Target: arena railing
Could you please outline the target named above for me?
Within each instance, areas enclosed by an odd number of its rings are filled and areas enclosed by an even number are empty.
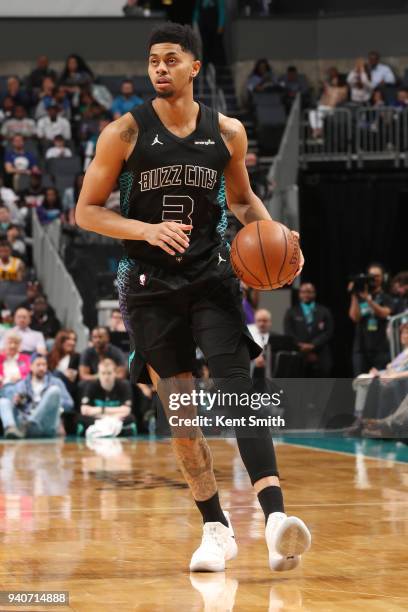
[[[389,333],[390,349],[391,355],[391,359],[393,359],[400,353],[402,348],[400,340],[400,332],[399,330],[402,323],[408,322],[408,310],[404,311],[404,312],[394,316],[389,319],[388,327]]]
[[[83,304],[82,299],[72,279],[59,255],[56,247],[53,242],[55,229],[51,224],[46,228],[41,225],[34,209],[32,214],[33,242],[33,258],[37,276],[46,292],[50,304],[54,307],[57,316],[65,328],[73,329],[77,335],[77,350],[82,351],[88,346],[89,330],[84,324],[82,310]]]
[[[310,120],[312,113],[319,112],[315,109],[304,110],[301,123],[300,148],[300,162],[304,168],[310,162],[344,162],[349,169],[354,162],[360,169],[365,162],[376,161],[389,161],[397,168],[403,163],[408,166],[407,152],[408,146],[408,109],[400,109],[393,107],[357,107],[351,106],[332,109],[319,115],[323,125],[321,138],[313,138]]]
[[[271,194],[265,203],[272,217],[288,226],[292,229],[298,230],[299,226],[298,201],[298,192],[297,181],[299,165],[299,142],[300,110],[300,96],[298,95],[292,105],[288,119],[278,152],[273,161],[267,176],[268,183],[271,187]]]

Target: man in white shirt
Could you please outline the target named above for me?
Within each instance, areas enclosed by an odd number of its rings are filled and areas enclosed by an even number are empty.
[[[12,331],[19,335],[22,340],[20,351],[28,353],[35,353],[46,354],[46,347],[44,337],[42,333],[37,331],[32,330],[29,326],[31,321],[31,313],[25,308],[18,308],[15,313],[14,317],[15,327],[12,328]]]
[[[396,79],[391,69],[388,65],[380,63],[380,54],[376,51],[371,51],[368,55],[368,63],[370,74],[370,79],[372,86],[374,89],[380,86],[385,85],[393,85],[396,83]]]
[[[272,319],[270,311],[266,309],[258,309],[255,314],[255,323],[248,325],[248,328],[254,339],[263,349],[263,353],[256,358],[253,363],[255,369],[262,369],[267,377],[271,377],[271,365],[269,341],[272,324]]]
[[[35,121],[27,116],[27,111],[23,105],[17,105],[15,108],[13,117],[6,120],[3,124],[1,129],[1,133],[4,138],[11,139],[15,134],[20,134],[27,138],[35,137],[36,133],[36,128]]]
[[[57,135],[53,140],[53,146],[46,150],[46,156],[45,154],[46,159],[59,158],[65,158],[72,157],[72,152],[69,148],[65,146],[65,141],[63,136]]]
[[[59,114],[60,110],[59,106],[54,102],[47,107],[47,115],[38,120],[37,125],[37,137],[44,140],[53,141],[56,135],[61,135],[66,140],[71,140],[71,127],[70,122]]]

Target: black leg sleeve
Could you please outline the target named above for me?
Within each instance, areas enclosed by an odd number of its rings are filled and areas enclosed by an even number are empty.
[[[249,475],[252,484],[267,476],[279,476],[272,438],[268,427],[255,426],[248,432],[247,428],[235,428],[238,446],[241,457]],[[221,393],[242,394],[250,394],[252,390],[252,382],[250,376],[250,357],[246,342],[242,340],[235,353],[214,356],[208,359],[210,374]],[[247,406],[242,406],[238,403],[229,407],[230,417],[249,416],[251,408]]]

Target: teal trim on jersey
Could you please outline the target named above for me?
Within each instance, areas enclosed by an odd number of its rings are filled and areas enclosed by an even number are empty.
[[[135,350],[134,350],[129,354],[128,361],[128,367],[130,371],[131,364],[135,356]]]
[[[225,178],[223,174],[221,177],[220,185],[216,200],[221,209],[221,217],[216,229],[220,236],[223,243],[228,223],[228,221],[226,209],[227,208],[226,201],[226,195]],[[226,244],[228,250],[231,248],[228,242]]]
[[[338,452],[346,454],[355,455],[359,454],[368,457],[386,460],[391,460],[406,463],[408,463],[408,445],[392,440],[387,441],[370,439],[365,438],[361,439],[340,437],[335,435],[317,435],[314,437],[293,437],[285,435],[276,439],[286,444],[306,447],[331,452]]]
[[[129,205],[130,195],[133,184],[134,176],[132,172],[126,172],[122,173],[119,178],[120,194],[120,208],[122,216],[128,217],[129,213]]]

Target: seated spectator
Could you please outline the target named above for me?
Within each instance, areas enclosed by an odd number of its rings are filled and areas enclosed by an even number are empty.
[[[397,409],[393,413],[386,417],[381,419],[362,419],[362,434],[364,437],[377,438],[384,438],[401,439],[405,441],[408,439],[408,393],[401,402]]]
[[[276,86],[276,80],[273,73],[268,61],[264,58],[257,60],[252,71],[247,80],[247,88],[250,93],[257,92],[261,92],[265,91],[269,88]]]
[[[114,119],[118,118],[130,111],[134,107],[143,104],[143,99],[136,94],[135,94],[133,82],[129,79],[127,79],[122,82],[120,90],[120,96],[115,97],[112,105],[111,110]]]
[[[56,437],[61,426],[60,416],[62,412],[71,412],[73,408],[73,401],[62,381],[48,372],[47,363],[45,356],[34,354],[31,360],[31,373],[23,380],[14,385],[14,395],[13,399],[4,398],[0,399],[0,417],[3,425],[5,437],[10,439],[38,437]]]
[[[60,109],[60,114],[68,120],[70,120],[72,113],[71,106],[71,102],[68,94],[65,87],[59,84],[55,89],[53,96],[54,101],[56,102]]]
[[[12,256],[17,257],[24,259],[26,255],[26,245],[24,241],[24,238],[21,227],[16,225],[10,225],[7,230],[7,241],[10,245],[12,250]]]
[[[356,392],[355,409],[355,415],[358,420],[363,416],[369,391],[374,381],[378,380],[379,383],[386,386],[388,390],[397,394],[398,390],[395,387],[394,382],[405,379],[408,383],[408,323],[403,323],[400,328],[400,338],[403,349],[383,370],[377,370],[374,366],[368,373],[360,374],[353,382],[353,388]],[[408,386],[402,389],[402,394],[404,397],[408,390]],[[404,398],[398,397],[397,405]],[[392,384],[394,388],[390,389]]]
[[[77,108],[77,117],[79,122],[77,126],[78,137],[81,142],[88,140],[92,135],[97,133],[99,120],[105,117],[106,109],[100,104],[95,99],[90,88],[85,88],[81,90],[79,98],[79,104]]]
[[[58,134],[53,140],[53,146],[47,149],[45,157],[46,159],[61,158],[67,158],[72,157],[72,152],[70,148],[66,147],[64,137]]]
[[[44,199],[45,195],[45,190],[43,186],[42,178],[42,174],[40,170],[36,169],[31,173],[29,181],[29,186],[25,189],[19,192],[21,202],[23,206],[23,212],[25,208],[35,208],[39,207],[42,203]]]
[[[130,383],[125,380],[118,380],[115,373],[116,365],[111,359],[104,358],[98,365],[98,372],[95,380],[89,381],[83,388],[81,400],[81,414],[78,418],[78,434],[83,433],[89,426],[94,424],[96,420],[108,416],[120,419],[123,423],[122,433],[136,433],[135,418],[131,413],[132,403],[132,393]]]
[[[60,135],[67,140],[71,140],[71,126],[68,120],[60,115],[60,108],[56,102],[52,101],[48,106],[47,111],[47,115],[38,120],[37,127],[37,137],[45,141],[53,141],[55,137]]]
[[[26,377],[30,371],[30,357],[24,353],[20,353],[21,343],[21,337],[12,331],[5,332],[4,341],[4,347],[0,354],[0,396],[4,396],[9,388],[9,385],[13,385]]]
[[[55,80],[48,76],[43,79],[41,83],[41,87],[37,94],[38,102],[34,112],[34,116],[37,121],[41,118],[47,116],[47,109],[50,103],[54,100],[55,84]]]
[[[254,313],[258,306],[259,302],[259,291],[251,288],[241,281],[240,285],[242,292],[242,304],[245,317],[245,321],[247,325],[255,322]]]
[[[34,171],[39,171],[36,158],[33,154],[25,150],[25,146],[24,137],[20,135],[16,135],[12,138],[11,149],[6,150],[4,158],[4,167],[6,174],[13,183],[13,188],[18,192],[18,177],[24,174],[29,175]]]
[[[18,282],[24,279],[25,271],[25,267],[23,261],[18,257],[12,256],[12,246],[5,240],[0,240],[0,280],[14,282]]]
[[[392,280],[391,279],[390,291],[393,303],[392,310],[395,315],[408,311],[408,271],[403,271],[394,276]]]
[[[245,165],[247,169],[252,189],[260,199],[264,199],[266,197],[268,190],[268,182],[267,177],[265,173],[260,166],[257,154],[253,152],[247,152],[245,159]]]
[[[12,225],[11,216],[10,210],[4,205],[0,205],[0,236],[4,236]]]
[[[98,134],[92,134],[88,140],[85,144],[84,151],[84,171],[86,171],[94,156],[96,148],[96,144],[100,134],[103,130],[111,121],[107,118],[103,118],[99,120],[98,129]]]
[[[93,81],[94,77],[93,73],[82,57],[73,53],[67,58],[64,69],[59,80],[59,84],[64,85],[66,89],[69,93],[78,93],[81,87],[88,84]]]
[[[76,398],[78,378],[80,354],[76,350],[76,344],[77,340],[75,332],[71,330],[60,330],[57,334],[53,345],[48,356],[48,365],[49,369],[55,376],[59,376],[63,381],[72,397]]]
[[[0,122],[2,122],[10,118],[12,118],[14,114],[14,110],[15,106],[13,98],[11,96],[7,96],[6,95],[0,104]]]
[[[11,98],[14,105],[22,105],[28,110],[30,106],[31,102],[30,96],[25,92],[21,88],[20,81],[17,76],[10,76],[7,81],[7,87],[6,91],[2,97],[2,103],[6,97]]]
[[[27,138],[33,138],[36,134],[36,128],[35,121],[27,116],[27,111],[25,107],[21,105],[15,105],[14,110],[13,117],[7,119],[3,124],[1,129],[1,133],[4,138],[9,140],[10,139],[17,134],[19,134]]]
[[[33,304],[36,298],[40,296],[44,295],[42,285],[37,281],[28,281],[26,289],[26,299],[17,307],[27,309],[31,314],[33,309]],[[53,308],[48,304],[48,312],[55,315]]]
[[[321,140],[323,135],[324,120],[327,115],[331,114],[336,107],[346,101],[348,94],[347,86],[341,78],[337,69],[333,67],[328,70],[327,77],[323,85],[323,91],[318,103],[317,109],[309,111],[309,119],[312,130],[312,137],[316,140]]]
[[[92,330],[91,337],[92,346],[85,349],[81,355],[79,371],[81,381],[96,380],[97,378],[98,365],[100,361],[107,358],[111,359],[116,364],[117,370],[116,376],[121,379],[126,378],[126,363],[123,353],[116,347],[110,344],[110,336],[108,330],[104,327],[97,327]]]
[[[126,329],[123,320],[121,312],[119,309],[116,309],[112,310],[109,322],[109,331],[112,332],[126,332]]]
[[[54,314],[50,312],[47,300],[44,296],[38,296],[34,299],[31,320],[31,329],[42,333],[42,334],[46,340],[54,339],[61,327],[60,323]]]
[[[305,103],[304,99],[308,91],[308,87],[305,79],[300,76],[296,67],[297,66],[288,66],[286,73],[280,78],[278,83],[284,90],[284,97],[285,105],[288,111],[297,94],[301,94],[303,103]]]
[[[83,183],[85,174],[81,173],[76,176],[74,185],[64,190],[63,199],[62,197],[63,210],[69,224],[75,225],[75,209]]]
[[[42,333],[34,330],[30,328],[31,318],[31,314],[29,310],[20,307],[15,311],[14,320],[15,325],[10,329],[22,338],[21,351],[28,354],[37,353],[46,354],[46,347],[44,337]]]
[[[49,67],[49,58],[45,55],[40,55],[37,60],[37,66],[30,74],[27,79],[27,84],[30,89],[35,90],[40,90],[45,78],[49,78],[51,80],[55,82],[57,77],[56,72]]]
[[[130,351],[130,345],[129,336],[126,330],[122,316],[122,315],[119,309],[114,309],[111,313],[109,324],[109,331],[110,335],[111,343],[122,351],[124,355],[128,356]]]
[[[408,107],[408,88],[403,87],[398,90],[397,94],[397,98],[395,106],[400,109],[404,109]]]
[[[383,107],[387,105],[384,95],[383,91],[380,89],[376,89],[372,92],[371,101],[371,106],[376,107]]]
[[[5,332],[10,331],[14,324],[13,316],[10,310],[5,306],[4,302],[0,301],[0,340],[4,336]]]
[[[389,66],[385,64],[380,63],[380,54],[376,51],[371,51],[368,55],[368,68],[370,80],[373,88],[381,87],[385,85],[394,85],[396,82],[395,76]]]
[[[18,223],[21,219],[20,212],[18,206],[19,198],[15,192],[7,186],[5,188],[3,178],[0,174],[0,205],[5,205],[8,209],[10,211],[12,223]]]
[[[50,187],[45,190],[44,198],[41,204],[37,209],[37,213],[41,224],[45,225],[60,217],[62,212],[62,206],[58,190],[53,187]]]
[[[330,375],[332,361],[329,343],[333,334],[333,319],[329,310],[315,301],[316,295],[315,286],[311,283],[301,283],[299,290],[299,305],[288,309],[285,315],[284,326],[285,334],[293,338],[304,358],[306,375],[312,377],[325,377]]]
[[[347,77],[347,82],[350,88],[350,95],[351,101],[357,104],[367,104],[370,100],[373,89],[373,85],[370,79],[369,70],[365,63],[363,58],[357,58],[354,69],[350,71]]]

